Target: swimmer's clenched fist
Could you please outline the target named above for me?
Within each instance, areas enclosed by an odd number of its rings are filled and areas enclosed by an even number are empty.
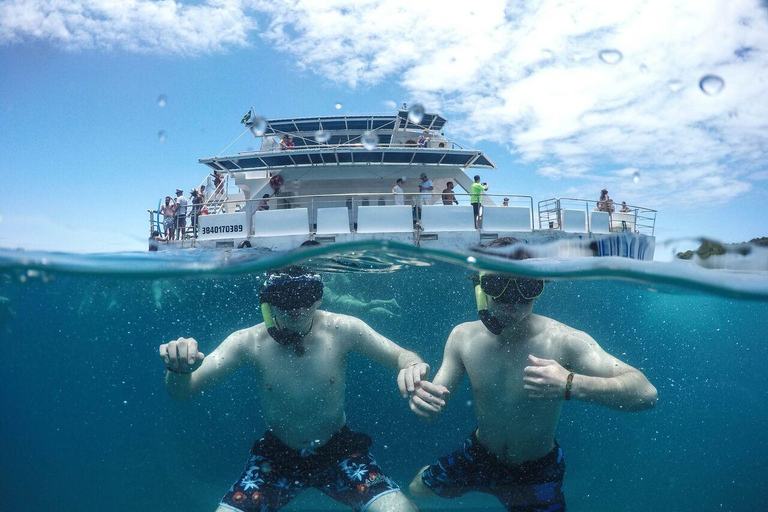
[[[181,337],[176,340],[160,345],[159,350],[159,354],[170,371],[180,373],[191,373],[198,369],[201,365],[205,356],[204,354],[198,351],[198,345],[195,339]]]

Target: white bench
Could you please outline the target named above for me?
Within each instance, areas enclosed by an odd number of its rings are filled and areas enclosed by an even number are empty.
[[[624,231],[635,232],[636,217],[635,213],[628,213],[614,212],[611,216],[611,227],[612,231],[620,232]]]
[[[326,207],[324,208],[318,208],[316,212],[317,217],[317,227],[316,234],[321,235],[329,235],[350,233],[349,209],[345,207]]]
[[[425,232],[466,231],[475,231],[473,215],[474,215],[472,206],[442,205],[426,205],[421,208],[421,221],[422,227]]]
[[[586,220],[586,215],[584,210],[568,209],[562,209],[561,211],[562,227],[563,231],[577,233],[587,233]]]
[[[482,231],[532,231],[531,218],[531,211],[529,207],[513,206],[483,206],[482,227]]]
[[[592,233],[603,234],[608,234],[611,232],[610,227],[610,218],[608,212],[598,211],[592,211],[589,218],[590,220],[590,230]]]
[[[413,220],[412,207],[408,206],[359,206],[357,209],[357,233],[390,233],[413,232]]]
[[[254,235],[258,237],[280,236],[293,235],[309,235],[309,227],[308,212],[307,208],[297,208],[293,209],[281,209],[258,211],[253,214]]]

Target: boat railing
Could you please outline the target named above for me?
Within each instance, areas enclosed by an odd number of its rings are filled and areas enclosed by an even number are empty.
[[[539,228],[576,232],[600,233],[607,232],[628,232],[646,235],[654,236],[657,210],[633,205],[625,205],[595,200],[572,198],[551,198],[539,201],[538,206]]]
[[[282,148],[277,144],[267,148],[263,147],[259,150],[249,151],[240,154],[254,154],[277,153],[296,151],[318,151],[360,149],[369,149],[366,145],[361,142],[348,142],[350,143],[330,144],[313,144]],[[420,146],[415,143],[411,144],[401,143],[377,143],[374,148],[379,149],[385,148],[390,149],[425,150],[439,150],[443,151],[458,150],[464,151],[469,149],[455,141],[448,140],[442,141],[431,141],[427,146]]]

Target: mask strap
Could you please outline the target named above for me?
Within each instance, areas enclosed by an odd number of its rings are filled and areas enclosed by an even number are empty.
[[[269,335],[280,344],[293,347],[297,355],[302,355],[307,349],[301,343],[303,336],[297,332],[287,329],[281,329],[277,327],[273,316],[271,306],[264,301],[261,305],[261,311],[265,326]]]

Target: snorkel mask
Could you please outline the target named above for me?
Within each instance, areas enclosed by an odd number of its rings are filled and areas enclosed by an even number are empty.
[[[497,302],[507,304],[526,304],[537,298],[544,292],[544,281],[540,279],[522,278],[511,277],[507,275],[481,273],[477,276],[473,276],[474,288],[478,314],[486,328],[495,335],[500,335],[505,326],[488,309],[487,298],[491,297]]]
[[[303,354],[306,349],[300,342],[307,333],[302,334],[287,328],[279,328],[276,323],[272,309],[274,307],[284,311],[292,311],[310,307],[322,299],[324,286],[320,275],[311,273],[300,274],[290,273],[277,273],[269,276],[262,286],[260,295],[261,311],[267,331],[272,338],[280,344],[293,347],[298,355]]]

